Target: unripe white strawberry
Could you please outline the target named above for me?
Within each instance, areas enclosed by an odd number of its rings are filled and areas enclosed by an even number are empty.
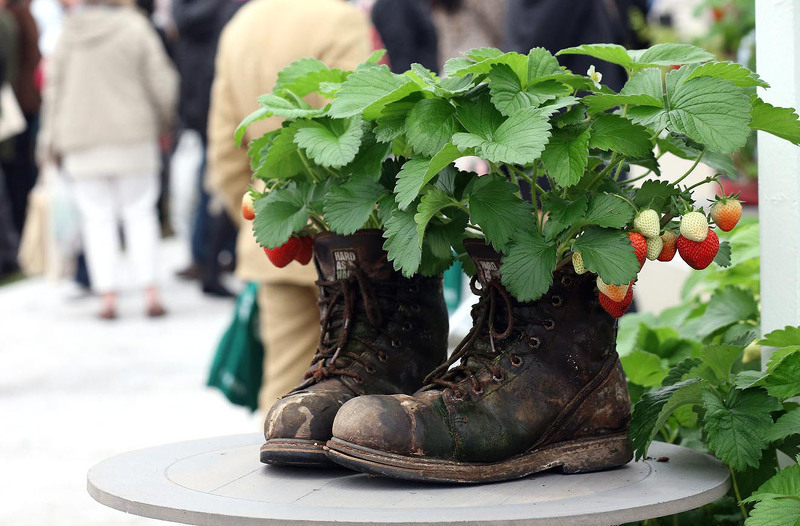
[[[647,238],[647,259],[653,261],[657,259],[661,253],[664,245],[663,241],[661,237],[654,237],[652,238]]]
[[[614,285],[616,284],[607,284],[598,276],[597,280],[596,282],[599,290],[613,301],[620,302],[625,298],[630,284]]]
[[[636,216],[633,222],[634,228],[647,238],[654,238],[659,237],[661,228],[659,215],[655,210],[649,209],[644,209]]]
[[[700,212],[691,212],[682,216],[680,224],[680,234],[691,241],[700,242],[705,240],[708,234],[709,228],[706,216]]]
[[[576,274],[581,275],[585,273],[586,269],[583,262],[582,256],[580,252],[572,252],[572,261],[574,269]]]

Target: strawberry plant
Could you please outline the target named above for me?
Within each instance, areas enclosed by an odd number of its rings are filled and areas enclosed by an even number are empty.
[[[764,130],[796,143],[800,142],[800,124],[794,110],[773,107],[749,92],[756,86],[769,87],[758,75],[735,63],[715,62],[711,54],[690,45],[664,44],[633,52],[616,45],[596,44],[567,49],[559,54],[583,54],[624,67],[630,78],[618,94],[602,84],[602,65],[582,75],[560,67],[557,57],[538,47],[526,55],[479,48],[447,62],[443,79],[416,65],[400,76],[375,63],[377,55],[351,73],[329,68],[312,58],[295,62],[282,71],[272,93],[259,98],[260,108],[243,122],[236,139],[241,140],[249,123],[274,115],[285,118],[282,128],[249,142],[254,176],[266,181],[266,191],[256,195],[254,232],[259,243],[273,249],[295,236],[328,230],[345,235],[362,228],[382,228],[390,261],[406,275],[440,273],[458,257],[468,271],[472,270],[462,244],[465,237],[481,237],[503,254],[502,283],[521,301],[535,300],[551,287],[553,271],[579,257],[580,267],[597,275],[605,284],[623,286],[634,282],[647,257],[658,259],[673,250],[672,237],[679,232],[690,245],[678,238],[678,250],[695,268],[728,264],[731,252],[725,243],[717,244],[706,215],[691,196],[697,186],[716,181],[716,175],[694,185],[681,184],[701,161],[724,173],[735,171],[729,155],[744,145],[752,129]],[[662,179],[659,158],[668,152],[694,162],[691,169],[671,182]],[[485,161],[489,172],[482,176],[455,168],[456,159],[474,155]],[[311,108],[302,98],[315,92],[331,99],[323,108]],[[622,176],[637,165],[643,174],[627,180]]]

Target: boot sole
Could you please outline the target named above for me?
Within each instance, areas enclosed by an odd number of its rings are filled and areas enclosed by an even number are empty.
[[[281,466],[323,467],[328,468],[336,465],[327,458],[324,449],[324,444],[320,441],[297,439],[270,439],[260,448],[260,459],[262,463]]]
[[[470,463],[392,454],[357,445],[335,438],[327,442],[325,452],[330,460],[347,468],[373,475],[417,481],[451,483],[482,483],[509,480],[523,477],[546,470],[556,469],[566,474],[584,473],[609,469],[624,465],[632,460],[633,455],[627,433],[623,433],[601,437],[580,439],[553,444],[500,461],[487,463]]]

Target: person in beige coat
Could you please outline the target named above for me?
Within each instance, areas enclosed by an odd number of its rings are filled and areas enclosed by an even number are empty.
[[[342,0],[250,0],[229,23],[223,31],[218,48],[209,122],[209,136],[207,184],[211,192],[223,198],[231,217],[241,222],[237,245],[237,276],[259,283],[258,302],[261,314],[261,333],[266,349],[263,384],[258,403],[264,410],[299,383],[312,358],[320,335],[314,265],[302,266],[295,262],[283,269],[273,267],[254,240],[251,223],[241,218],[241,198],[251,181],[250,163],[244,148],[237,148],[233,140],[234,130],[244,118],[257,108],[257,96],[272,91],[279,70],[302,57],[315,57],[332,67],[352,69],[367,58],[371,50],[370,24],[362,13]],[[250,127],[244,144],[280,126],[280,119],[268,119]],[[324,101],[309,99],[309,103],[321,105]]]
[[[157,252],[160,234],[156,205],[159,193],[160,154],[158,140],[160,131],[167,128],[174,114],[177,96],[177,76],[156,33],[146,18],[133,7],[114,2],[91,0],[68,15],[54,53],[47,66],[41,131],[37,146],[39,162],[57,162],[70,180],[81,217],[83,238],[92,286],[102,297],[101,319],[116,318],[117,292],[120,288],[121,244],[118,227],[121,222],[137,285],[145,288],[146,314],[152,317],[164,315],[157,287]]]

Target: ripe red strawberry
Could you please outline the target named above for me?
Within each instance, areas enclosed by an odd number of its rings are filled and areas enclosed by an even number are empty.
[[[680,235],[677,240],[677,248],[683,260],[691,267],[698,270],[704,269],[708,267],[715,257],[719,249],[719,239],[715,232],[710,228],[706,240],[698,242],[692,241]]]
[[[633,300],[633,284],[631,284],[623,300],[619,302],[616,302],[612,300],[602,292],[599,292],[599,300],[602,307],[606,312],[615,318],[620,318],[629,308]]]
[[[294,260],[300,247],[300,242],[298,238],[290,237],[288,241],[281,245],[272,249],[268,248],[263,248],[270,261],[277,267],[282,269]]]
[[[736,198],[724,198],[717,201],[712,205],[710,213],[712,219],[721,230],[727,232],[732,230],[736,225],[740,219],[742,214],[742,205]]]
[[[629,232],[629,238],[632,246],[634,247],[636,256],[640,264],[640,268],[643,266],[647,256],[647,243],[645,237],[641,234],[637,232]]]
[[[242,198],[242,214],[245,220],[252,220],[255,218],[254,203],[253,197],[250,192],[246,192]]]
[[[310,236],[303,236],[299,238],[299,247],[294,259],[303,265],[307,265],[311,260],[313,256],[313,238]]]
[[[663,247],[658,257],[659,261],[667,262],[673,259],[677,250],[677,242],[678,236],[673,231],[667,230],[661,237],[663,243]]]

